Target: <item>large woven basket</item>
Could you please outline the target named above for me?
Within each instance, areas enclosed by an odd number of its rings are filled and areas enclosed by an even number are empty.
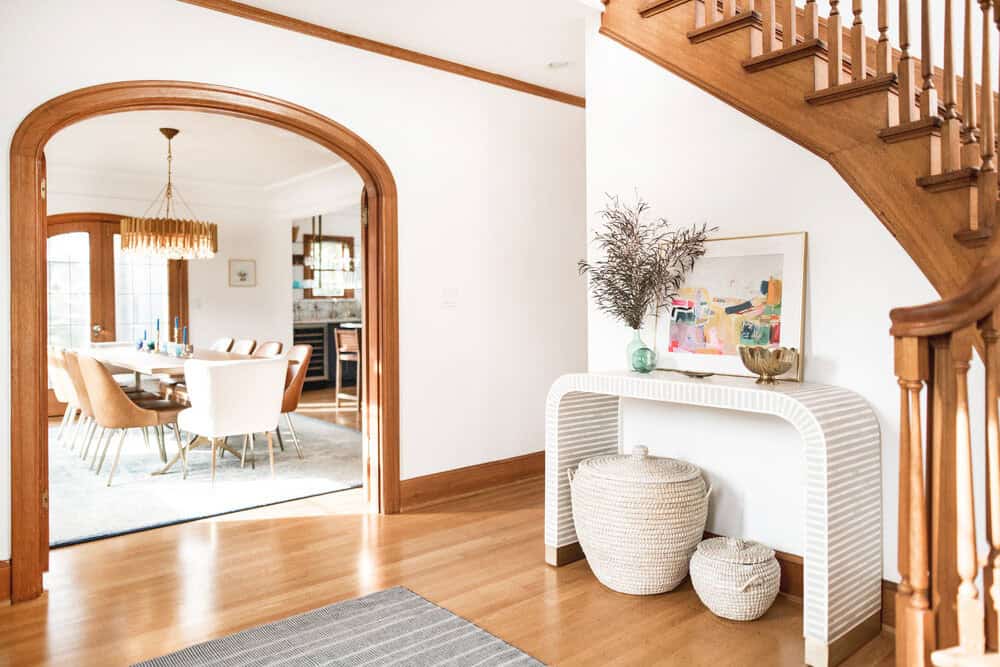
[[[714,614],[727,619],[739,621],[755,620],[764,614],[773,604],[779,589],[780,569],[773,550],[761,544],[736,538],[719,537],[706,540],[699,545],[689,564],[692,583],[700,599]]]
[[[615,455],[595,457],[582,461],[575,474],[569,472],[575,528],[582,549],[595,576],[606,586],[619,592],[638,595],[658,594],[674,589],[687,575],[689,558],[703,536],[708,510],[708,489],[700,470],[689,463],[673,459],[648,456],[646,447],[635,446],[631,456]]]

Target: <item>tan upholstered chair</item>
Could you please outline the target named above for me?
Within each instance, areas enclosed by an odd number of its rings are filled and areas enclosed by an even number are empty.
[[[293,345],[287,356],[289,364],[286,377],[286,387],[284,392],[281,410],[300,459],[303,457],[299,441],[290,417],[291,413],[297,410],[301,397],[313,349],[311,345]],[[280,445],[282,440],[279,427],[276,431]]]
[[[231,338],[220,338],[213,342],[213,343],[209,348],[214,351],[225,352],[230,352],[235,341]]]
[[[237,339],[234,343],[230,351],[235,354],[252,355],[256,347],[256,339]]]
[[[72,388],[76,398],[79,417],[73,430],[69,437],[69,444],[71,452],[75,450],[78,440],[82,435],[81,458],[85,459],[89,450],[90,444],[97,427],[91,407],[89,396],[80,369],[77,353],[66,349],[63,354],[64,368],[71,382]]]
[[[163,427],[167,425],[173,425],[179,453],[184,451],[176,425],[177,415],[184,407],[169,401],[148,401],[138,404],[132,402],[105,367],[93,358],[82,355],[78,356],[78,366],[87,391],[94,420],[104,431],[98,441],[99,448],[105,432],[107,436],[96,468],[99,475],[115,430],[119,431],[120,435],[106,485],[111,486],[127,432],[131,428],[154,428],[158,435],[161,451],[164,447]]]
[[[353,399],[357,401],[357,410],[361,412],[362,370],[361,366],[360,333],[359,329],[335,329],[335,344],[337,356],[335,390],[335,407],[340,407],[342,384],[343,364],[352,362],[356,364],[356,379],[355,383],[356,391],[355,396],[343,395],[349,400]]]
[[[55,439],[64,445],[68,444],[65,439],[70,427],[73,423],[79,410],[78,401],[72,382],[65,368],[64,349],[53,346],[48,346],[48,372],[49,382],[58,401],[67,405]]]
[[[188,389],[181,378],[167,378],[160,380],[160,391],[161,395],[164,399],[171,400],[185,405],[189,405]],[[225,337],[217,339],[213,342],[209,349],[218,352],[229,352],[233,349],[234,341],[232,338]]]
[[[276,341],[266,341],[257,346],[252,355],[257,358],[274,358],[281,355],[283,348],[283,343]]]

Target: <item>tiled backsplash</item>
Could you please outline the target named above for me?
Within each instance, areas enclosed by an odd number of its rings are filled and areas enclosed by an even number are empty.
[[[361,304],[359,300],[355,299],[322,300],[317,299],[295,300],[293,304],[295,321],[306,321],[351,318],[361,319]]]

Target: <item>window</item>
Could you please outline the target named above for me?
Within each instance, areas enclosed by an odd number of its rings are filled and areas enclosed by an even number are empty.
[[[142,339],[144,330],[150,338],[154,336],[156,318],[160,319],[165,332],[169,326],[168,299],[168,267],[166,258],[121,252],[121,235],[114,234],[115,316],[116,340],[133,342]]]
[[[91,296],[90,235],[86,232],[72,232],[49,237],[47,244],[47,269],[48,341],[49,345],[74,349],[86,348],[91,339]]]
[[[354,238],[326,235],[322,236],[307,234],[303,238],[304,270],[302,275],[311,287],[304,289],[304,298],[309,299],[342,297],[354,298],[354,282],[357,268],[354,253]]]

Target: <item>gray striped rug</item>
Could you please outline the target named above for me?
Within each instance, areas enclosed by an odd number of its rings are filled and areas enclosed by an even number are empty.
[[[310,665],[360,665],[453,666],[542,665],[538,661],[480,628],[402,587],[397,587],[343,602],[196,645],[168,655],[141,663],[136,667],[156,667]]]

